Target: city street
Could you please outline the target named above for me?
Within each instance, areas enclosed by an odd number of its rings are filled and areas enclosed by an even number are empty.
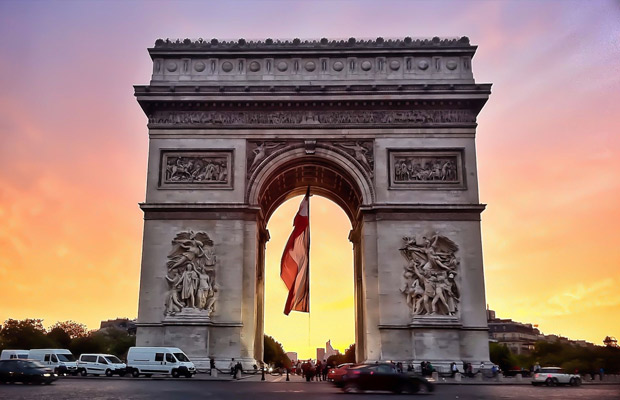
[[[284,377],[276,377],[268,376],[266,382],[261,382],[258,375],[238,381],[224,381],[193,379],[145,379],[67,378],[61,379],[49,386],[29,385],[0,385],[0,399],[29,400],[86,399],[90,400],[111,399],[240,399],[262,400],[319,399],[323,400],[338,399],[370,399],[377,400],[410,397],[388,393],[345,394],[328,382],[305,382],[295,375],[290,382],[286,382]],[[479,400],[486,399],[527,399],[616,400],[620,398],[620,385],[585,384],[579,388],[567,387],[533,387],[529,385],[509,385],[505,384],[489,385],[444,385],[437,385],[434,393],[417,395],[416,398],[439,399]]]

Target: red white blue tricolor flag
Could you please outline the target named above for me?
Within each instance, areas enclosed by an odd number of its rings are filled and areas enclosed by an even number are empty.
[[[288,297],[285,305],[284,314],[288,316],[291,310],[303,312],[309,312],[309,263],[310,241],[309,218],[309,194],[310,190],[309,186],[306,194],[300,205],[299,210],[294,219],[294,228],[284,249],[281,261],[281,277],[289,291]]]

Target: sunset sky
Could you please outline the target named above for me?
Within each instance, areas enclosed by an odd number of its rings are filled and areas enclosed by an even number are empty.
[[[138,203],[144,200],[148,140],[145,116],[133,97],[133,84],[148,84],[152,68],[147,49],[159,38],[209,38],[232,39],[299,38],[453,37],[468,36],[478,49],[472,65],[477,82],[493,83],[492,95],[479,117],[477,135],[478,170],[481,202],[488,204],[482,222],[487,301],[500,317],[538,324],[542,331],[601,344],[606,335],[620,336],[620,2],[616,1],[266,1],[4,1],[0,1],[0,306],[0,323],[8,318],[43,318],[46,326],[68,318],[98,329],[101,319],[136,317],[143,220]],[[330,202],[313,197],[312,314],[283,318],[283,285],[277,276],[278,262],[300,198],[283,205],[271,218],[267,260],[266,331],[284,344],[285,349],[309,357],[330,338],[341,351],[354,341],[351,247],[346,239],[350,226],[345,214]]]

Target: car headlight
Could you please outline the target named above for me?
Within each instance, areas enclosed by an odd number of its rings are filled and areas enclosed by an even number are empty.
[[[45,377],[49,377],[52,375],[49,373],[44,373],[43,376]]]

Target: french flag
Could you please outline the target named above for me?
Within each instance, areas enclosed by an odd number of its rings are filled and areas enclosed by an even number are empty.
[[[281,261],[281,278],[289,290],[289,294],[285,305],[284,314],[288,316],[291,310],[303,312],[309,312],[309,262],[310,240],[309,217],[309,201],[310,187],[308,187],[307,192],[300,205],[299,210],[294,219],[294,228],[284,249]]]

